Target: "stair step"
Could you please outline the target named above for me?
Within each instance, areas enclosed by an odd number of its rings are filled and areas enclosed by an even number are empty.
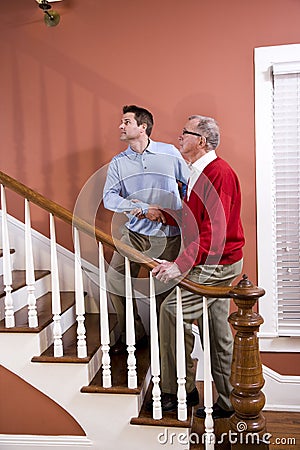
[[[163,412],[163,418],[158,420],[152,418],[152,411],[146,411],[146,403],[152,400],[152,394],[153,384],[154,383],[150,382],[145,396],[143,404],[138,417],[131,418],[130,424],[135,425],[157,426],[162,427],[168,427],[189,428],[192,426],[193,418],[193,408],[188,406],[187,413],[187,421],[181,421],[177,419],[177,411],[167,412]]]
[[[33,362],[48,363],[88,363],[100,347],[100,337],[99,314],[86,313],[85,316],[86,340],[87,344],[87,357],[83,358],[79,358],[77,355],[77,323],[73,324],[62,336],[64,355],[61,357],[54,357],[54,343],[50,346],[39,356],[34,356],[31,361]],[[115,314],[110,314],[110,327],[111,331],[115,327],[117,322]]]
[[[16,326],[11,328],[5,328],[5,320],[3,319],[0,323],[0,332],[9,332],[13,333],[20,332],[35,333],[39,332],[48,326],[52,322],[53,318],[51,301],[52,297],[52,293],[48,291],[48,293],[38,298],[36,304],[37,308],[38,322],[39,323],[38,327],[33,328],[29,328],[28,323],[28,307],[26,306],[21,309],[15,313],[15,322]],[[61,292],[61,308],[63,313],[69,309],[75,302],[75,292]]]
[[[15,291],[25,286],[26,286],[26,271],[24,270],[13,270],[12,273],[12,290]],[[36,281],[50,274],[50,270],[35,270],[34,272]],[[4,284],[3,275],[1,275],[0,278],[0,298],[5,297],[6,293],[4,289],[5,288]]]
[[[127,367],[127,354],[111,355],[111,369],[112,383],[113,387],[109,388],[104,388],[102,378],[102,369],[101,367],[89,385],[81,388],[81,392],[86,393],[134,394],[140,394],[143,388],[145,379],[149,369],[150,363],[150,354],[149,347],[137,349],[135,353],[137,368],[137,383],[138,387],[135,389],[129,389],[127,385],[128,384],[127,379],[128,374]]]

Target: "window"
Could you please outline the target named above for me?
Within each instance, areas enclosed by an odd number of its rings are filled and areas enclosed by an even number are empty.
[[[271,47],[255,48],[255,96],[257,195],[258,265],[258,284],[266,289],[266,295],[260,300],[259,309],[265,321],[261,328],[260,335],[261,351],[300,351],[300,199],[300,44]]]

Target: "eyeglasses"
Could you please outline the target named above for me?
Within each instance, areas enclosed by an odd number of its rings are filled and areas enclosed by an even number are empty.
[[[202,137],[202,135],[198,133],[186,130],[185,128],[182,132],[182,135],[188,134],[200,137]]]

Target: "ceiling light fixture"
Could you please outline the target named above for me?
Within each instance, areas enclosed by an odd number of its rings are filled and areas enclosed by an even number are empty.
[[[49,4],[49,0],[37,0],[40,9],[42,9],[44,13],[44,21],[47,26],[52,27],[57,25],[60,21],[60,16],[57,11],[50,9],[53,7]]]

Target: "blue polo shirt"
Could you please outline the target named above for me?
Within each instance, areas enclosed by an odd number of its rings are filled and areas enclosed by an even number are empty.
[[[104,191],[103,199],[105,208],[120,213],[127,213],[129,221],[125,224],[129,230],[145,235],[168,236],[180,235],[179,227],[166,225],[146,219],[138,219],[128,213],[139,206],[145,212],[150,204],[159,205],[164,208],[175,209],[181,209],[181,201],[177,181],[187,184],[190,173],[188,166],[175,146],[150,140],[149,144],[142,154],[137,153],[129,147],[124,151],[114,157],[109,165]],[[138,202],[131,201],[138,200]]]

